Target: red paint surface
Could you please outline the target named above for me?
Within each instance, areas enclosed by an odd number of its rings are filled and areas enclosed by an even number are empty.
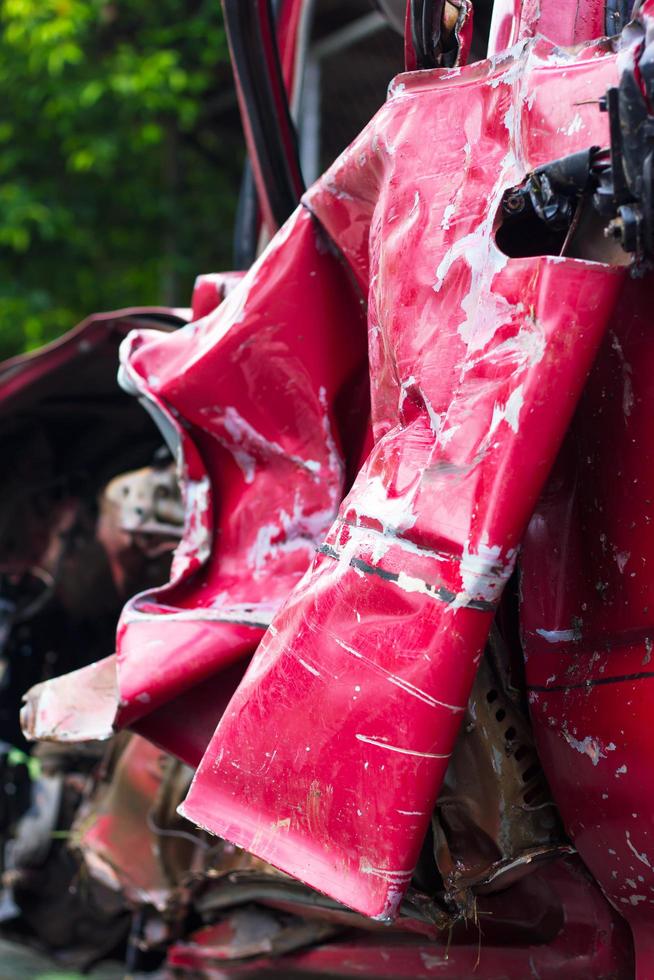
[[[213,311],[237,285],[243,277],[244,272],[232,272],[209,274],[205,274],[198,276],[195,282],[192,299],[192,314],[191,319],[194,321],[202,318]]]
[[[570,835],[583,858],[616,908],[630,921],[640,942],[639,954],[649,951],[654,893],[654,783],[650,774],[654,745],[649,720],[654,708],[654,584],[651,568],[654,557],[651,473],[654,454],[650,423],[654,350],[648,282],[629,280],[625,287],[561,456],[529,526],[522,558],[522,625],[532,719],[542,761]]]

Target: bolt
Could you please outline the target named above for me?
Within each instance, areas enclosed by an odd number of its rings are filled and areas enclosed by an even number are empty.
[[[523,196],[517,193],[512,193],[507,196],[504,201],[504,208],[507,212],[515,214],[522,212],[525,206],[525,202]]]

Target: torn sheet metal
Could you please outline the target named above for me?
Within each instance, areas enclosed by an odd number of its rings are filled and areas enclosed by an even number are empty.
[[[43,682],[30,689],[25,696],[25,704],[21,712],[21,723],[26,738],[36,741],[74,742],[107,739],[112,733],[112,725],[117,697],[115,658],[109,657],[49,681]]]
[[[119,475],[111,480],[100,496],[96,535],[107,556],[113,580],[120,595],[127,597],[142,589],[159,584],[168,578],[172,553],[179,542],[183,531],[184,514],[173,462],[164,461],[163,464],[145,467]]]
[[[607,29],[607,4],[602,0],[586,0],[582,3],[558,3],[551,0],[494,0],[488,46],[488,53],[494,56],[526,38],[542,35],[559,45],[569,45],[578,44],[610,34],[617,34],[623,25],[617,23],[613,29]]]
[[[176,333],[172,345],[161,345],[157,334],[132,334],[122,351],[125,381],[149,401],[154,413],[176,434],[186,511],[185,533],[173,563],[173,583],[165,589],[138,596],[125,608],[118,631],[118,673],[121,702],[115,724],[130,725],[252,653],[282,601],[299,581],[335,515],[346,481],[346,452],[357,461],[366,419],[357,432],[347,416],[365,381],[365,332],[358,298],[307,212],[299,210],[286,230],[287,244],[276,240],[216,312]],[[166,734],[166,746],[177,752],[174,726]],[[290,290],[287,300],[276,300],[283,286]]]
[[[304,920],[295,916],[253,906],[246,906],[232,910],[216,923],[205,927],[189,937],[188,942],[181,942],[175,945],[171,962],[178,970],[181,966],[193,970],[209,971],[225,961],[267,957],[278,957],[331,938],[338,932],[337,928],[327,922]]]
[[[151,905],[159,911],[171,915],[180,898],[177,890],[180,883],[171,872],[169,852],[174,851],[175,862],[188,872],[196,845],[192,835],[184,831],[181,820],[163,820],[160,803],[174,762],[153,745],[138,736],[121,736],[114,745],[107,773],[79,811],[71,832],[71,845],[81,852],[88,872],[107,887],[120,893],[128,906]],[[198,835],[198,845],[207,846]]]
[[[458,730],[490,624],[524,529],[578,400],[624,278],[623,269],[555,255],[508,259],[493,241],[503,191],[540,163],[607,140],[606,124],[596,100],[616,78],[616,56],[607,42],[565,52],[538,38],[498,58],[458,70],[414,73],[396,78],[387,103],[360,137],[308,194],[304,203],[325,227],[368,298],[369,357],[374,447],[305,576],[276,616],[218,727],[182,809],[186,816],[365,914],[391,920],[409,882]],[[297,233],[290,223],[277,252],[279,262]],[[570,125],[569,95],[573,91],[579,123]],[[281,279],[276,302],[285,303],[285,283]]]
[[[427,978],[498,977],[519,980],[530,977],[552,980],[562,976],[569,980],[603,977],[627,978],[632,975],[628,930],[581,868],[564,862],[541,871],[540,889],[522,902],[524,925],[510,927],[502,916],[482,915],[459,933],[446,930],[434,938],[385,928],[365,933],[351,928],[327,941],[280,956],[265,955],[261,941],[268,938],[272,952],[285,937],[283,932],[273,933],[267,915],[261,924],[259,946],[263,954],[252,960],[242,959],[258,923],[249,913],[244,921],[232,912],[219,927],[200,930],[169,949],[167,964],[172,976],[247,977],[314,976],[380,978]],[[497,924],[497,941],[488,938]],[[511,935],[510,945],[502,938]],[[312,935],[308,925],[305,936]]]

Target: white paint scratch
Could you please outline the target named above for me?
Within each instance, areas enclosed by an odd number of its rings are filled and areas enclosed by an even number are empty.
[[[449,758],[449,754],[440,754],[424,752],[406,748],[395,746],[387,742],[384,737],[379,737],[369,736],[358,733],[355,736],[357,740],[392,752],[423,758],[436,759],[445,759]]]

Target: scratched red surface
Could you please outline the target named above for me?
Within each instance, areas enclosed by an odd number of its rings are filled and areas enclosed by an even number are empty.
[[[639,953],[651,956],[651,928],[654,899],[654,785],[651,778],[652,739],[648,722],[654,708],[654,596],[651,564],[654,553],[651,473],[654,451],[649,420],[651,412],[654,351],[648,281],[627,281],[564,448],[528,528],[522,559],[522,626],[531,713],[541,759],[570,834],[582,857],[612,902],[628,918],[637,936]]]
[[[374,446],[308,571],[275,617],[213,737],[184,806],[184,814],[369,916],[392,918],[414,868],[499,595],[513,568],[518,544],[569,423],[623,282],[623,270],[565,257],[506,258],[493,240],[502,193],[537,164],[607,139],[606,121],[593,103],[616,78],[615,55],[602,44],[566,53],[540,40],[526,41],[509,55],[460,70],[416,73],[396,78],[386,104],[360,137],[310,192],[303,203],[331,236],[368,300],[368,337]],[[579,103],[574,126],[566,94],[572,92]],[[228,327],[225,306],[217,314],[221,332]],[[278,302],[285,302],[284,280],[279,281]],[[293,242],[295,219],[284,231]]]
[[[533,35],[539,28],[560,45],[601,34],[600,6],[589,3],[496,8],[491,48],[519,41],[513,49],[469,68],[405,74],[395,80],[384,108],[314,189],[253,269],[220,306],[171,338],[134,334],[124,348],[124,375],[174,431],[185,469],[188,525],[170,588],[131,601],[119,627],[119,724],[154,725],[150,736],[195,762],[225,702],[229,702],[197,771],[184,814],[369,916],[392,918],[413,870],[495,608],[534,510],[521,561],[528,683],[540,752],[569,831],[588,865],[646,949],[650,881],[648,745],[642,723],[649,710],[648,489],[648,401],[647,284],[626,283],[624,270],[581,260],[548,256],[506,258],[494,242],[502,194],[538,164],[609,140],[596,100],[617,80],[616,54],[606,41],[566,50]],[[365,442],[366,405],[361,378],[370,378],[372,445]],[[599,349],[600,357],[563,450],[558,454]],[[259,645],[241,683],[241,666]]]

